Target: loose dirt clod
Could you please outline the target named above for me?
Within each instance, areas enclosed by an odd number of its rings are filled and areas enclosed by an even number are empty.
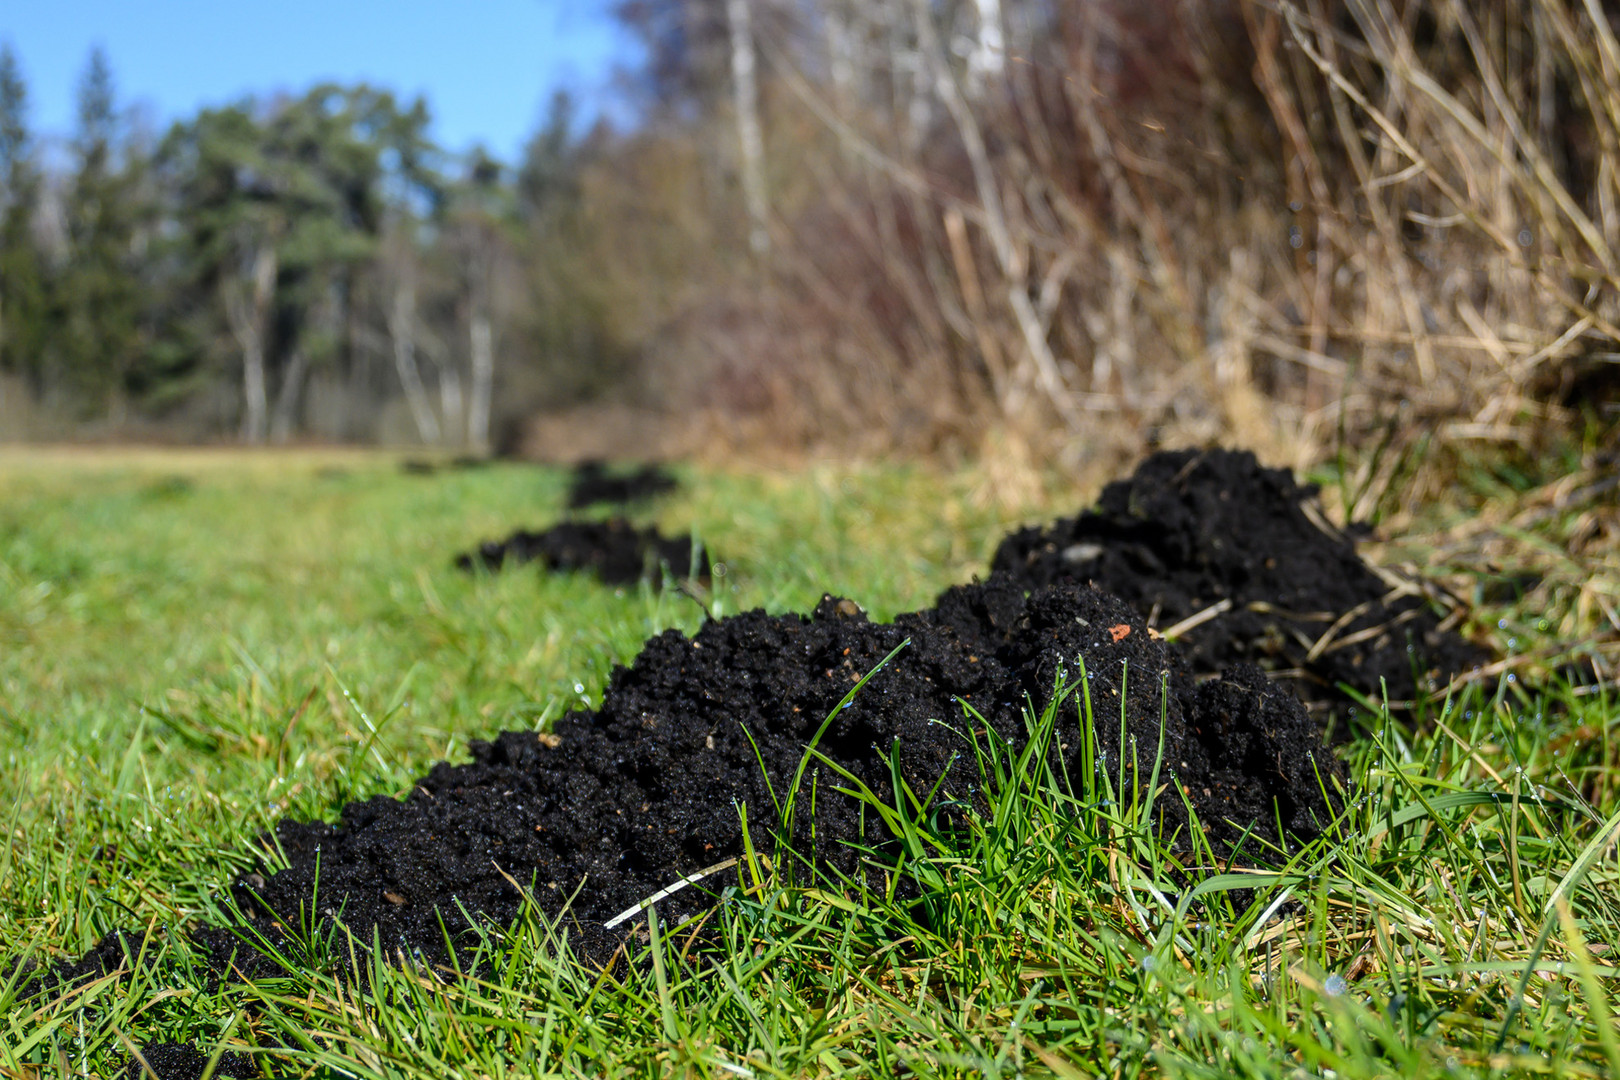
[[[645,464],[625,474],[612,474],[603,461],[589,460],[579,464],[573,474],[568,499],[569,509],[581,509],[600,504],[623,505],[645,500],[674,491],[678,485],[677,478],[657,464]]]
[[[1358,558],[1352,541],[1307,512],[1316,490],[1298,485],[1286,470],[1263,468],[1248,451],[1188,451],[1154,453],[1128,478],[1106,486],[1096,507],[1070,518],[1014,532],[1003,541],[992,560],[992,573],[1027,589],[1062,581],[1092,581],[1148,615],[1156,630],[1174,629],[1195,672],[1208,675],[1240,662],[1254,662],[1289,683],[1315,709],[1342,704],[1341,682],[1370,697],[1410,700],[1420,687],[1429,692],[1488,659],[1486,652],[1445,629],[1414,588],[1404,593]]]
[[[710,570],[708,551],[700,550],[695,554],[691,537],[664,538],[654,527],[639,529],[621,517],[603,521],[565,521],[541,532],[518,530],[503,540],[485,542],[473,551],[456,556],[455,565],[469,571],[479,566],[492,571],[505,565],[539,561],[550,571],[590,570],[606,584],[631,584],[646,577],[656,577],[664,565],[677,577],[708,578]]]

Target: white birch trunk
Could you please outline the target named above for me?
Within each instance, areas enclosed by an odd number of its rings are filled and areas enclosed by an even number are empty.
[[[1072,396],[1064,385],[1044,327],[1029,294],[1027,267],[1014,241],[979,122],[958,87],[939,42],[928,0],[912,0],[922,64],[932,71],[935,89],[956,125],[968,157],[991,246],[1007,283],[1007,299],[1025,342],[1037,384],[1064,419],[1074,425],[1077,419]]]
[[[262,443],[267,435],[268,401],[265,372],[264,339],[268,312],[273,293],[278,264],[274,246],[267,240],[255,253],[251,273],[251,297],[242,297],[240,282],[228,281],[223,290],[227,320],[243,356],[244,417],[242,427],[242,439],[249,443]]]
[[[464,418],[464,397],[460,375],[453,364],[447,359],[437,367],[440,404],[440,413],[444,418],[444,440],[447,445],[456,445],[465,443]]]
[[[1005,67],[1005,40],[1002,25],[1000,0],[975,0],[979,24],[973,49],[968,58],[968,92],[975,97],[982,94],[987,84],[1000,78]]]
[[[277,444],[285,443],[290,439],[296,422],[298,405],[307,368],[307,356],[303,346],[294,349],[277,395],[270,425],[270,439]]]
[[[907,10],[907,0],[887,0],[883,8],[888,40],[890,84],[892,97],[891,112],[902,133],[905,160],[911,160],[918,151],[932,119],[930,75],[927,62],[915,45],[914,36],[908,29],[912,19]]]
[[[427,398],[416,360],[416,321],[414,288],[408,281],[396,284],[388,319],[389,334],[392,340],[395,365],[420,438],[425,443],[438,443],[441,439],[440,427]]]
[[[828,44],[829,72],[838,105],[846,109],[856,97],[855,81],[854,51],[851,25],[843,0],[828,0],[824,16]]]
[[[764,151],[759,117],[755,51],[751,23],[750,0],[726,0],[731,43],[731,61],[741,156],[742,183],[746,208],[750,221],[750,247],[757,254],[764,254],[769,248],[766,193],[764,177]]]
[[[471,393],[468,411],[467,435],[469,445],[479,452],[487,451],[489,447],[489,426],[492,398],[494,364],[492,330],[489,314],[482,304],[475,305],[470,321]]]

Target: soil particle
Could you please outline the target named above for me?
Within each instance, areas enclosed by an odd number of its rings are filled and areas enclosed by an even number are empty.
[[[675,575],[707,579],[710,571],[708,552],[699,549],[694,562],[694,547],[690,537],[665,538],[653,526],[641,530],[620,517],[604,521],[565,521],[541,532],[518,530],[503,540],[486,541],[473,551],[456,556],[455,565],[469,571],[479,566],[492,571],[505,565],[539,561],[550,571],[593,571],[605,584],[631,584],[646,577],[656,577],[664,565]]]
[[[1154,627],[1163,630],[1204,613],[1210,616],[1178,636],[1194,672],[1205,676],[1239,663],[1254,663],[1290,683],[1313,708],[1333,708],[1344,701],[1337,689],[1340,682],[1377,699],[1386,682],[1391,699],[1406,700],[1488,660],[1485,651],[1444,629],[1420,597],[1392,595],[1392,586],[1360,559],[1350,538],[1325,528],[1321,515],[1307,513],[1317,489],[1298,485],[1286,470],[1262,468],[1248,451],[1167,451],[1152,455],[1128,478],[1106,486],[1095,508],[1043,527],[1025,528],[1006,537],[992,559],[992,574],[1026,590],[1062,581],[1091,581],[1151,616]]]
[[[620,474],[610,472],[603,461],[589,460],[579,464],[573,473],[568,498],[568,508],[578,510],[600,504],[623,505],[646,500],[674,491],[678,485],[677,478],[658,464],[644,464],[629,472]]]
[[[132,1057],[120,1074],[120,1080],[150,1080],[154,1076],[159,1080],[201,1080],[207,1070],[209,1056],[192,1046],[175,1043],[162,1043],[145,1046],[140,1052],[147,1068],[142,1068],[141,1062]],[[225,1053],[220,1056],[211,1075],[246,1080],[263,1075],[256,1064],[246,1056],[234,1053]]]

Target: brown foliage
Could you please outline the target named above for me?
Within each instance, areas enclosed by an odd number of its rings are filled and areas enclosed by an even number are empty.
[[[1015,430],[1042,454],[1115,452],[1161,441],[1239,440],[1283,458],[1314,458],[1342,435],[1356,445],[1396,428],[1402,438],[1531,442],[1578,416],[1567,386],[1615,349],[1620,262],[1620,48],[1579,0],[1515,0],[1483,9],[1462,0],[1234,0],[1216,4],[1109,0],[1070,6],[1016,49],[1003,79],[972,98],[958,72],[934,81],[927,129],[911,131],[895,71],[868,81],[880,91],[837,107],[802,56],[806,35],[764,45],[773,75],[765,98],[775,243],[764,261],[747,258],[725,113],[666,138],[696,148],[696,159],[654,181],[667,196],[611,254],[635,286],[645,381],[658,399],[736,442],[851,452],[974,450],[996,431]],[[931,31],[909,39],[920,63],[953,64]],[[618,162],[602,191],[641,186]]]

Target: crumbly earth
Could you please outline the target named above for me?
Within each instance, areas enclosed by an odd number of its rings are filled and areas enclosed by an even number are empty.
[[[1255,663],[1289,684],[1314,709],[1332,709],[1345,701],[1340,684],[1377,699],[1410,700],[1420,688],[1430,692],[1489,659],[1485,651],[1445,629],[1420,597],[1400,594],[1360,559],[1350,538],[1328,530],[1305,510],[1317,489],[1298,485],[1287,470],[1262,468],[1251,453],[1223,450],[1154,453],[1129,477],[1106,486],[1096,507],[1043,527],[1026,528],[1006,536],[994,556],[991,573],[1027,590],[1061,581],[1094,582],[1148,615],[1154,627],[1165,630],[1227,601],[1230,607],[1178,635],[1193,671],[1206,676],[1240,662]]]
[[[145,1046],[140,1052],[147,1068],[132,1057],[120,1075],[120,1080],[150,1080],[154,1076],[159,1080],[199,1080],[207,1070],[208,1056],[195,1047],[176,1043],[162,1043]],[[249,1057],[235,1053],[224,1053],[216,1063],[212,1075],[216,1077],[250,1080],[261,1075],[259,1068]]]
[[[706,550],[699,549],[694,560],[694,547],[690,537],[665,538],[653,527],[639,529],[623,518],[616,517],[605,521],[564,521],[543,531],[518,530],[503,540],[486,541],[473,551],[456,556],[456,566],[470,571],[477,567],[495,571],[505,565],[539,561],[550,571],[592,571],[606,584],[632,584],[646,577],[656,577],[664,565],[678,577],[708,578],[711,564]]]
[[[1178,654],[1119,599],[1089,586],[1061,584],[1024,597],[1001,582],[949,589],[935,608],[873,624],[852,601],[826,597],[809,617],[755,611],[709,623],[690,639],[673,630],[651,639],[633,663],[614,672],[600,710],[569,713],[549,733],[511,732],[472,745],[471,763],[437,765],[402,799],[379,797],[346,806],[338,823],[282,821],[275,832],[290,867],[239,879],[232,892],[259,934],[280,943],[305,911],[340,920],[366,942],[375,929],[388,946],[430,961],[444,959],[445,933],[457,940],[471,930],[468,915],[502,926],[518,913],[523,885],[589,959],[607,963],[642,918],[607,929],[612,917],[687,875],[743,853],[740,805],[745,804],[755,849],[773,851],[784,801],[809,744],[887,801],[893,795],[888,755],[912,790],[973,805],[982,802],[968,732],[985,725],[1016,745],[1024,739],[1023,703],[1045,706],[1060,675],[1088,674],[1100,764],[1118,776],[1123,715],[1126,783],[1146,784],[1163,736],[1162,782],[1184,791],[1216,844],[1230,844],[1252,827],[1286,845],[1316,834],[1334,812],[1322,792],[1342,789],[1343,773],[1300,703],[1249,665],[1199,686]],[[891,841],[853,799],[832,790],[846,783],[824,762],[806,769],[792,832],[792,846],[826,872],[854,874],[860,847],[884,851]],[[673,923],[706,910],[718,889],[738,879],[734,868],[661,901],[659,914]],[[251,976],[260,967],[238,935],[215,929],[193,935],[207,953]],[[1051,751],[1070,776],[1080,776],[1079,698],[1073,698]],[[61,978],[111,970],[135,944],[111,937]],[[1155,803],[1159,827],[1172,836],[1186,829],[1185,804],[1168,789]],[[847,704],[846,695],[893,652],[892,657]],[[1288,836],[1275,837],[1278,814]]]
[[[646,500],[674,491],[678,485],[678,479],[658,464],[644,464],[624,474],[614,474],[602,461],[590,460],[579,464],[573,473],[568,498],[568,508],[578,510],[600,504],[623,505]]]
[[[341,918],[366,941],[375,927],[387,944],[437,960],[447,931],[453,939],[469,931],[468,912],[501,925],[515,916],[526,886],[590,958],[606,962],[641,919],[607,930],[611,917],[687,875],[743,853],[739,804],[746,804],[755,849],[772,851],[779,815],[809,743],[884,799],[891,799],[890,752],[911,789],[969,803],[979,797],[968,730],[982,723],[1016,744],[1023,739],[1022,703],[1045,704],[1061,671],[1088,673],[1101,758],[1110,771],[1120,766],[1120,711],[1125,715],[1127,781],[1145,784],[1164,729],[1164,780],[1184,789],[1218,844],[1253,826],[1271,834],[1276,811],[1293,839],[1313,836],[1333,813],[1321,794],[1343,776],[1302,706],[1251,666],[1201,688],[1173,649],[1150,634],[1141,616],[1107,593],[1070,584],[1040,590],[1026,601],[995,584],[952,589],[937,608],[874,624],[850,601],[826,597],[810,617],[752,612],[709,623],[691,639],[671,630],[651,640],[631,665],[615,671],[599,711],[569,713],[549,733],[511,732],[472,745],[472,763],[437,765],[402,799],[380,797],[346,807],[339,824],[281,822],[276,836],[292,867],[237,884],[236,899],[266,925],[295,921],[301,906]],[[846,782],[822,762],[806,770],[792,836],[794,848],[828,871],[855,873],[859,848],[884,848],[889,842],[853,799],[832,790]],[[661,901],[660,914],[672,923],[701,912],[738,872],[734,869]],[[1072,776],[1080,775],[1077,710],[1054,747]],[[1172,833],[1187,826],[1182,800],[1159,799],[1160,826]],[[859,680],[905,644],[845,707],[842,701]]]

